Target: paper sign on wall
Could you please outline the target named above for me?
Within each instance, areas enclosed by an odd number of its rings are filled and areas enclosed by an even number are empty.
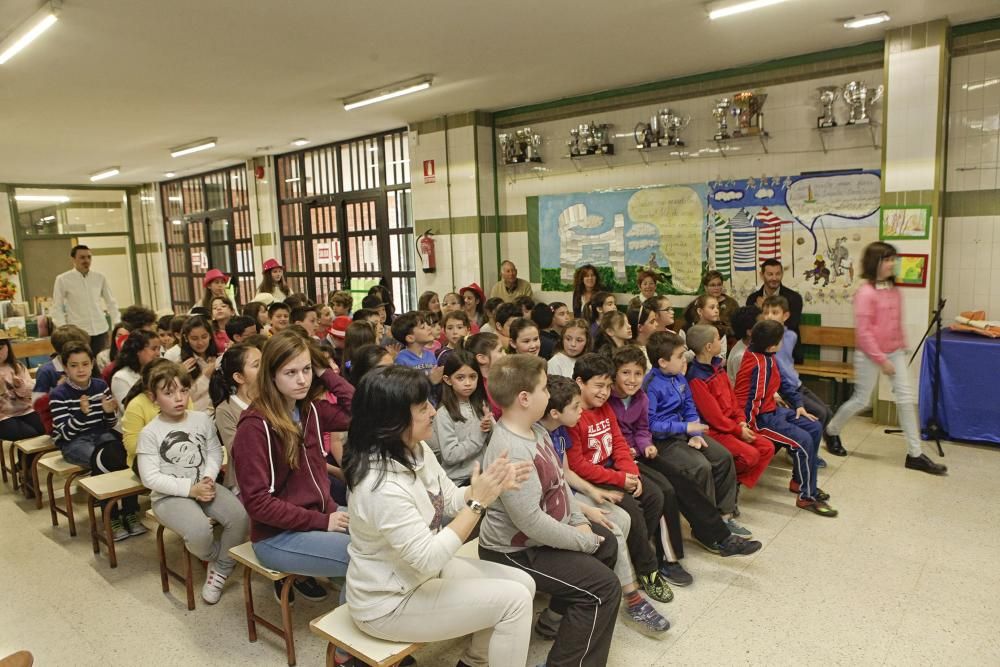
[[[436,182],[435,160],[423,160],[423,169],[424,183],[428,184]]]

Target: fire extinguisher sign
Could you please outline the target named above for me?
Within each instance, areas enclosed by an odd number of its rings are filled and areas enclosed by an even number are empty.
[[[425,184],[435,183],[436,181],[435,160],[423,160],[423,175]]]

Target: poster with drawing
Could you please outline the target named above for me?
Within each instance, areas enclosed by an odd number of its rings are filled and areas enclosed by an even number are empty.
[[[718,269],[728,281],[727,291],[740,301],[759,286],[758,264],[773,257],[785,265],[785,284],[799,291],[808,302],[848,303],[859,280],[857,262],[863,247],[879,237],[880,172],[858,171],[744,179],[692,184],[543,196],[538,197],[539,256],[544,291],[569,291],[576,267],[588,263],[598,266],[603,284],[617,292],[636,293],[635,275],[644,268],[651,268],[661,275],[661,294],[696,294],[704,270]]]

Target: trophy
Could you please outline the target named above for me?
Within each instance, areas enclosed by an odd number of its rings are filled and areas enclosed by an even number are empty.
[[[580,155],[581,151],[580,146],[580,130],[578,126],[577,128],[571,128],[570,133],[571,137],[567,144],[569,148],[569,153],[571,157]]]
[[[737,123],[737,127],[733,133],[733,137],[743,137],[753,135],[764,134],[762,107],[768,95],[745,91],[733,96],[731,112]]]
[[[843,91],[844,100],[850,105],[850,114],[847,123],[849,125],[870,123],[869,106],[880,100],[885,89],[881,84],[876,88],[868,88],[866,83],[862,81],[851,81],[844,86]]]
[[[660,125],[663,129],[665,136],[660,138],[660,145],[673,146],[685,146],[684,141],[679,137],[680,131],[690,123],[690,116],[682,117],[674,113],[669,109],[664,109],[659,112],[660,120]]]
[[[729,98],[723,98],[716,101],[712,113],[718,125],[714,138],[717,142],[731,137],[728,131],[728,122],[727,120],[732,104]]]
[[[592,122],[588,124],[581,124],[570,130],[570,139],[567,143],[569,147],[570,157],[575,157],[599,154],[614,155],[614,147],[610,133],[611,125]]]
[[[838,125],[835,119],[833,111],[833,105],[839,94],[839,88],[836,86],[823,86],[818,89],[819,95],[819,100],[823,108],[823,115],[817,118],[817,125],[819,129],[836,127]]]
[[[659,114],[655,114],[650,117],[649,123],[640,122],[635,126],[633,134],[636,142],[636,148],[640,150],[648,149],[659,144],[660,139],[659,118]]]
[[[541,141],[540,135],[536,134],[529,127],[516,130],[514,133],[502,133],[498,135],[498,142],[500,146],[500,152],[503,163],[507,165],[528,162],[542,162],[539,152]]]

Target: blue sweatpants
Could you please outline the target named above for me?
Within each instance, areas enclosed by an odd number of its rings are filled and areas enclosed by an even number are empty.
[[[812,421],[804,417],[796,417],[795,412],[789,408],[779,407],[774,412],[757,414],[756,430],[764,436],[772,440],[775,444],[789,447],[794,459],[793,472],[793,479],[800,487],[799,497],[804,500],[815,500],[817,489],[817,472],[818,452],[823,432],[823,423],[819,421]]]

